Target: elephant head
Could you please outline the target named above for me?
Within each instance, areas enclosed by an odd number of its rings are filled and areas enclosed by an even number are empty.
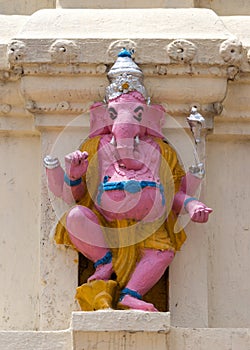
[[[96,104],[91,108],[90,115],[90,137],[107,134],[111,135],[111,143],[116,149],[120,158],[128,169],[136,169],[143,165],[135,161],[135,151],[139,144],[147,137],[153,136],[162,138],[164,137],[161,130],[165,119],[165,112],[162,106],[158,105],[150,105],[146,104],[145,100],[141,94],[137,92],[132,92],[127,94],[123,94],[117,98],[109,101],[108,105],[102,104]]]

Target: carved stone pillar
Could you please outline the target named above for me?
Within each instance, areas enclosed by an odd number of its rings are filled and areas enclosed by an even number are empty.
[[[41,153],[40,158],[41,164],[44,156],[49,154],[58,156],[64,168],[64,155],[78,148],[88,133],[88,115],[84,112],[87,107],[85,100],[94,98],[86,89],[90,82],[86,83],[84,77],[81,78],[82,82],[77,83],[79,78],[75,80],[70,76],[38,77],[32,74],[22,79],[21,92],[26,98],[26,108],[34,115],[34,127],[40,132],[41,142]],[[44,168],[41,166],[41,218],[40,247],[40,286],[39,291],[40,313],[40,329],[45,330],[68,328],[72,311],[79,309],[74,299],[75,290],[78,285],[78,253],[70,248],[54,245],[53,238],[54,229],[57,222],[69,207],[61,200],[56,198],[48,191]],[[50,73],[48,68],[46,75]]]

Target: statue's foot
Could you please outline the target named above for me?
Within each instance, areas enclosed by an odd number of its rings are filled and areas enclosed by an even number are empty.
[[[145,302],[146,301],[140,300],[129,295],[125,295],[122,300],[118,303],[118,308],[123,309],[130,309],[146,311],[156,312],[158,311],[154,306],[153,304]]]
[[[107,264],[97,266],[95,273],[91,276],[89,277],[87,281],[89,282],[95,280],[109,280],[113,272],[113,269],[112,262]]]

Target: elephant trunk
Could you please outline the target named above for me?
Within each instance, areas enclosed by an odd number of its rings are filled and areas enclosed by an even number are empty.
[[[116,148],[119,156],[118,162],[128,169],[138,170],[143,167],[143,163],[139,161],[139,160],[135,158],[135,154],[136,148],[140,142],[138,134],[139,134],[139,128],[134,128],[132,125],[130,129],[127,124],[125,128],[114,128],[112,131],[113,136],[111,142]]]

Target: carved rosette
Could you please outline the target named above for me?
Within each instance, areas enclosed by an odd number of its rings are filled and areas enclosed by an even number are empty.
[[[239,64],[241,60],[242,56],[242,43],[236,38],[232,39],[228,39],[221,43],[220,48],[220,54],[223,59],[226,63],[237,64]]]
[[[51,56],[51,60],[52,62],[65,63],[69,63],[76,60],[78,56],[79,50],[78,46],[77,46],[73,40],[68,40],[58,39],[53,43],[49,49],[49,51]]]
[[[10,63],[15,64],[22,60],[26,53],[26,47],[25,43],[19,40],[14,40],[9,44],[8,51],[8,58]]]
[[[66,101],[63,101],[59,102],[56,108],[58,111],[62,111],[64,110],[66,111],[70,109],[70,103]]]
[[[125,48],[130,51],[131,50],[136,51],[137,46],[135,42],[131,40],[127,39],[123,40],[118,40],[111,43],[107,51],[108,56],[112,58],[114,60],[116,59],[119,52],[124,48]]]
[[[5,104],[0,104],[0,113],[7,114],[11,111],[12,107],[10,104],[9,104],[3,103]]]
[[[167,47],[167,52],[170,58],[174,60],[174,61],[185,62],[183,63],[191,62],[194,58],[196,54],[197,50],[197,46],[193,43],[187,40],[181,39],[177,39],[170,43]]]

